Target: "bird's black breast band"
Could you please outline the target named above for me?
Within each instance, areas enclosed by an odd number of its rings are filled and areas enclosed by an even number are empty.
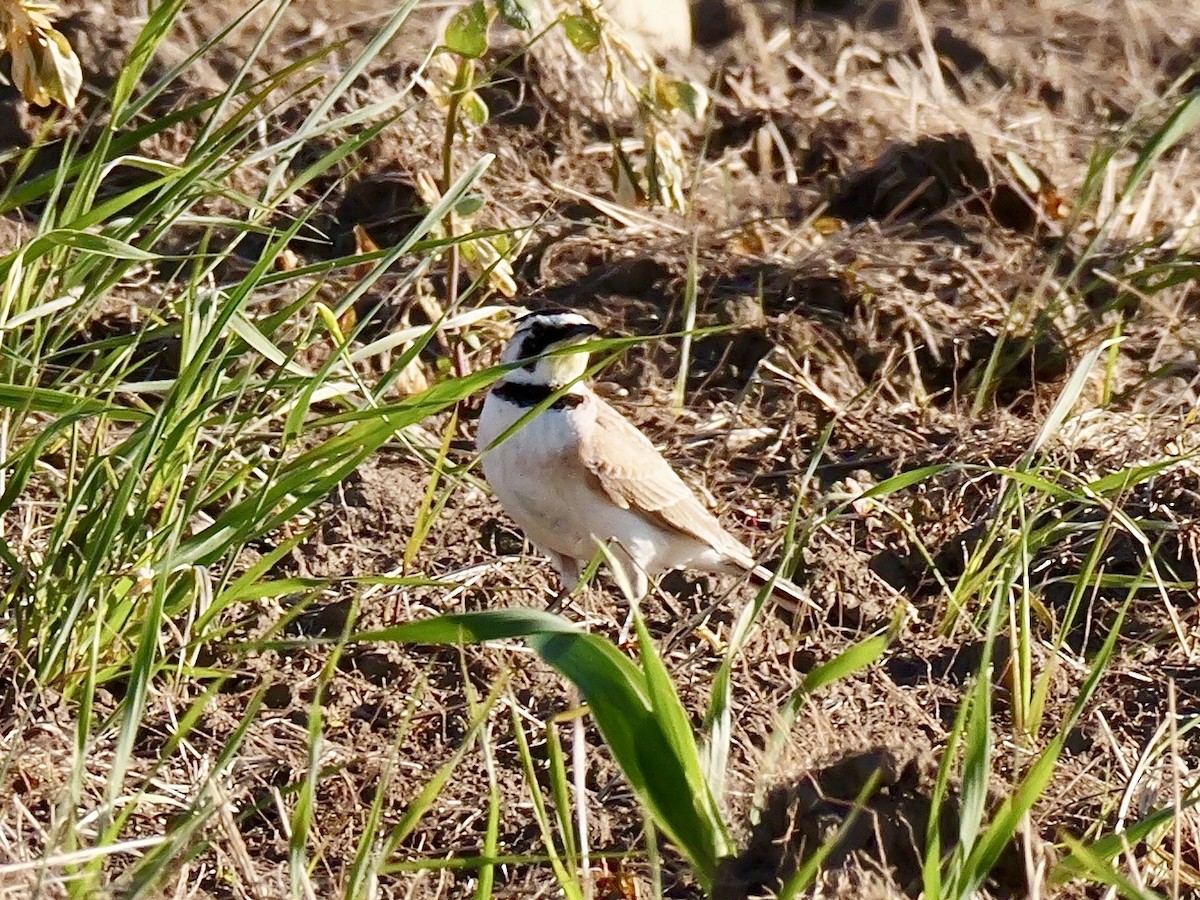
[[[505,381],[493,387],[492,392],[497,398],[502,399],[524,408],[531,408],[543,402],[555,393],[556,389],[548,385],[525,382]],[[548,408],[557,410],[574,408],[580,405],[584,399],[581,395],[573,393],[565,393],[553,401]]]

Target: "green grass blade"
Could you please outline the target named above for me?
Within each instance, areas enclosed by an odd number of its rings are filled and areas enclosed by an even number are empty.
[[[511,718],[519,756],[532,803],[534,818],[540,830],[556,880],[564,895],[571,900],[582,900],[584,896],[572,858],[567,858],[571,868],[565,865],[555,845],[554,835],[537,774],[534,758],[525,733],[523,724],[514,705],[511,709]],[[568,799],[566,805],[558,810],[559,820],[567,820],[564,834],[570,831],[570,804]]]
[[[630,785],[663,832],[689,860],[702,884],[711,885],[719,860],[730,850],[723,823],[715,814],[715,803],[701,779],[701,794],[695,794],[701,768],[693,740],[691,757],[677,730],[682,709],[664,712],[671,705],[671,695],[661,682],[663,670],[649,677],[607,640],[581,631],[560,617],[543,611],[510,609],[438,617],[359,635],[359,640],[417,643],[455,643],[490,641],[521,637],[580,690],[604,739]],[[652,688],[648,681],[652,677],[657,683]]]
[[[1072,852],[1071,857],[1082,872],[1095,881],[1109,886],[1115,889],[1117,894],[1127,900],[1166,900],[1163,896],[1137,884],[1115,870],[1107,859],[1094,852],[1092,848],[1068,837],[1064,840]]]
[[[1181,99],[1177,106],[1158,131],[1143,145],[1124,185],[1122,194],[1127,197],[1135,191],[1161,157],[1193,131],[1200,123],[1200,92],[1194,91]]]

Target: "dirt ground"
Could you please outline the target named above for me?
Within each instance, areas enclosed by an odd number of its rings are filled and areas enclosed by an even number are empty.
[[[799,487],[802,528],[866,486],[939,461],[1009,467],[1023,456],[1073,367],[1103,336],[1122,335],[1110,383],[1088,382],[1089,411],[1049,451],[1054,463],[1084,479],[1198,447],[1200,292],[1192,281],[1150,292],[1147,274],[1166,260],[1194,261],[1200,143],[1191,135],[1163,161],[1143,207],[1123,210],[1094,262],[1073,271],[1093,232],[1064,233],[1095,147],[1134,130],[1108,178],[1115,186],[1169,107],[1159,98],[1182,78],[1199,87],[1200,8],[1138,0],[1113,5],[1066,0],[926,2],[919,21],[904,2],[760,3],[700,0],[688,74],[714,87],[710,121],[682,139],[697,166],[691,216],[646,206],[618,219],[588,198],[611,199],[607,134],[536,67],[494,55],[493,119],[458,144],[460,163],[494,152],[481,226],[538,223],[514,266],[520,305],[578,307],[616,334],[665,335],[681,329],[689,255],[696,246],[698,325],[733,325],[693,346],[686,407],[677,417],[668,406],[680,354],[675,337],[637,346],[602,376],[601,389],[647,432],[738,534],[770,561]],[[796,575],[822,611],[798,623],[778,614],[757,631],[735,671],[735,731],[726,806],[744,852],[723,875],[723,897],[764,896],[841,823],[866,774],[881,766],[886,782],[817,883],[820,897],[916,897],[939,751],[981,657],[979,624],[970,615],[946,632],[947,593],[993,510],[1000,478],[954,470],[869,505],[852,505],[811,530]],[[350,648],[324,697],[313,696],[327,653],[313,648],[237,653],[214,644],[211,665],[237,671],[206,714],[191,757],[176,756],[153,776],[165,794],[185,796],[265,685],[266,698],[226,787],[228,805],[179,879],[182,897],[275,897],[289,894],[285,809],[309,765],[308,716],[318,699],[326,721],[314,823],[326,852],[312,877],[322,896],[338,896],[377,790],[388,828],[462,742],[472,715],[467,685],[483,694],[504,674],[509,683],[487,726],[502,793],[501,854],[543,853],[513,737],[513,709],[542,756],[545,722],[572,702],[563,684],[530,654],[498,649]],[[455,487],[413,567],[422,574],[460,580],[460,589],[344,588],[337,578],[399,574],[429,471],[390,448],[362,467],[317,509],[318,529],[273,572],[332,580],[312,597],[281,597],[229,612],[229,644],[266,635],[286,619],[288,637],[338,635],[357,598],[359,627],[381,627],[435,612],[547,603],[558,584],[481,484],[467,478]],[[1159,529],[1153,555],[1166,588],[1136,596],[1115,663],[1079,724],[1022,845],[1014,845],[986,887],[988,897],[1024,897],[1032,874],[1052,865],[1059,836],[1114,828],[1135,765],[1166,721],[1169,691],[1181,716],[1200,715],[1200,619],[1196,599],[1200,472],[1193,461],[1132,488],[1121,507]],[[410,111],[346,164],[340,181],[312,184],[299,202],[320,205],[320,229],[295,243],[301,259],[344,253],[359,223],[383,246],[412,226],[420,175],[439,176],[442,110],[416,92]],[[697,723],[721,654],[689,621],[719,591],[730,595],[704,624],[723,636],[752,592],[728,580],[670,576],[645,613]],[[478,854],[486,825],[487,763],[473,743],[430,812],[395,852],[399,862]],[[327,62],[331,78],[395,6],[378,0],[296,0],[258,67],[269,71],[330,40],[347,41]],[[762,751],[778,710],[807,673],[908,608],[908,621],[882,662],[817,694],[802,712],[774,772],[761,772]],[[48,821],[72,751],[69,708],[8,742],[22,758],[0,796],[16,793],[34,821]],[[645,842],[632,798],[592,733],[587,777],[592,848],[639,849]],[[102,87],[129,44],[137,3],[63,4],[92,85]],[[399,90],[432,43],[445,6],[422,7],[345,101],[362,105]],[[1054,729],[1083,683],[1083,655],[1102,641],[1126,590],[1116,585],[1092,592],[1087,624],[1071,636],[1046,721]],[[1048,622],[1060,614],[1088,545],[1077,530],[1030,562],[1031,587]],[[137,751],[149,773],[179,714],[205,687],[173,684],[154,699]],[[380,897],[468,897],[471,871],[387,874]],[[190,91],[213,91],[235,73],[255,34],[239,29],[190,78]],[[516,864],[500,868],[495,897],[555,896],[550,867]],[[568,612],[614,639],[625,609],[610,587]],[[1170,802],[1167,762],[1161,757],[1131,790],[1132,816]],[[10,98],[0,114],[0,140],[18,146],[42,120]],[[185,13],[176,55],[225,22],[215,3]],[[974,410],[975,391],[1003,327],[1009,328],[997,394]],[[1107,573],[1138,575],[1145,555],[1133,539],[1108,548]],[[423,363],[434,379],[440,353],[489,365],[497,347],[439,347]],[[1003,646],[996,662],[995,728],[1011,735]],[[666,896],[699,896],[682,863],[666,851]],[[477,404],[462,409],[455,458],[469,460]],[[171,807],[137,814],[126,834],[157,834]],[[175,160],[188,146],[184,130],[141,151]],[[1190,737],[1180,747],[1184,784],[1195,780],[1200,748]],[[768,813],[752,829],[745,815],[765,777]],[[994,787],[1000,796],[1020,750],[1006,744]],[[1014,155],[1042,175],[1033,197],[1013,169]],[[296,123],[300,101],[270,118],[272,130]],[[440,263],[428,275],[431,294],[444,297],[447,273]],[[96,747],[93,777],[102,790],[105,747]],[[112,315],[150,301],[131,290]],[[1192,825],[1184,864],[1200,867]],[[1034,665],[1048,664],[1050,628]],[[250,187],[263,172],[237,174]]]

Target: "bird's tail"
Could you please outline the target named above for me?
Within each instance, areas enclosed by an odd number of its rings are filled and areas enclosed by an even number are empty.
[[[748,570],[750,580],[757,585],[762,586],[770,585],[772,593],[783,607],[794,613],[798,612],[805,607],[816,610],[821,609],[810,597],[808,591],[800,587],[766,567],[761,565],[757,565]]]

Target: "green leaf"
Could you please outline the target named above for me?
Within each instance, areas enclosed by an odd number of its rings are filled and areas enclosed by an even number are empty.
[[[725,833],[719,810],[704,776],[699,752],[686,710],[654,645],[643,618],[635,609],[634,617],[647,688],[650,696],[653,715],[660,724],[691,787],[691,795],[703,822],[712,823],[712,834],[703,836],[705,840],[717,839],[717,858],[733,853],[735,848]]]
[[[158,259],[158,255],[140,249],[126,242],[104,235],[81,231],[61,230],[54,230],[41,235],[35,239],[21,252],[26,260],[43,255],[54,247],[63,246],[69,247],[109,258],[146,262]]]
[[[476,91],[469,91],[463,95],[460,104],[460,108],[468,120],[477,127],[486,123],[490,116],[490,111],[482,97]]]
[[[872,636],[851,646],[829,661],[811,670],[796,693],[797,697],[810,695],[828,685],[845,679],[875,663],[887,649],[894,637],[891,632]]]
[[[694,119],[698,119],[702,117],[708,101],[703,89],[699,86],[690,82],[681,80],[659,82],[659,99],[661,103],[671,109],[681,110]]]
[[[580,52],[587,53],[599,46],[600,42],[600,27],[598,23],[591,15],[568,15],[561,18],[567,38]]]
[[[1096,853],[1089,847],[1067,836],[1064,843],[1073,851],[1071,857],[1087,876],[1096,881],[1114,888],[1121,896],[1130,900],[1163,900],[1162,896],[1133,881],[1116,870],[1108,860]]]
[[[0,408],[36,411],[54,414],[72,414],[84,416],[106,415],[118,421],[139,422],[147,418],[147,414],[143,411],[111,404],[89,397],[77,396],[68,392],[49,388],[31,387],[16,385],[0,385]]]
[[[533,27],[529,0],[497,0],[497,9],[502,20],[511,27],[521,30],[530,31]]]
[[[488,14],[483,0],[477,1],[456,13],[451,19],[445,30],[445,45],[452,51],[465,58],[476,59],[482,56],[488,49]]]
[[[530,609],[501,609],[482,614],[445,615],[360,634],[355,638],[360,641],[374,640],[407,643],[474,643],[521,637],[534,633],[551,633],[582,634],[578,627],[561,617],[548,612]]]
[[[473,194],[462,197],[455,206],[455,214],[466,217],[472,215],[484,206],[485,201],[482,196]]]
[[[1153,165],[1166,153],[1200,124],[1200,92],[1194,92],[1183,98],[1161,128],[1146,144],[1138,155],[1137,161],[1131,170],[1122,191],[1122,196],[1127,196],[1140,185]]]
[[[125,63],[116,82],[111,91],[110,105],[113,119],[117,120],[156,54],[158,47],[169,35],[175,20],[187,0],[171,0],[152,7],[153,11],[147,21],[138,31],[137,39],[125,55]]]
[[[1088,846],[1071,841],[1075,849],[1051,870],[1050,878],[1051,884],[1060,885],[1073,879],[1096,874],[1098,862],[1106,863],[1129,847],[1135,847],[1155,831],[1164,827],[1174,819],[1179,811],[1170,806],[1153,812],[1140,821],[1127,826],[1121,831],[1103,836]],[[1185,806],[1194,805],[1188,802]]]
[[[953,464],[935,464],[902,472],[883,481],[863,492],[860,499],[868,499],[897,492],[929,479],[950,468]]]

